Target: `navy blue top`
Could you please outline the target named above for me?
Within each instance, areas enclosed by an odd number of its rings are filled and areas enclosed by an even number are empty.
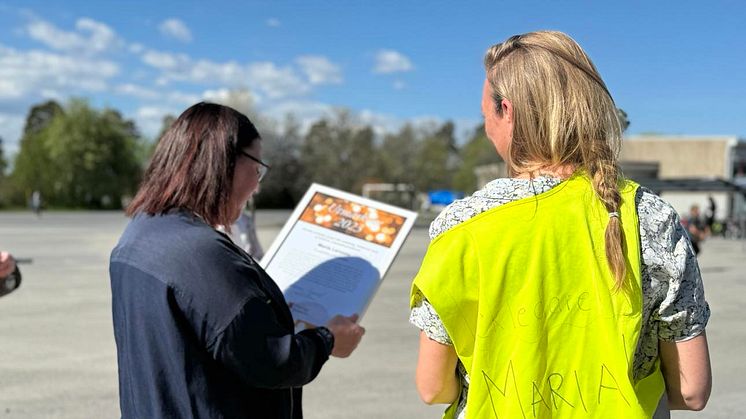
[[[300,403],[300,387],[314,379],[328,358],[332,342],[315,328],[295,334],[292,316],[281,292],[269,276],[244,252],[227,237],[188,212],[174,211],[168,214],[155,216],[138,215],[132,219],[111,255],[110,264],[113,318],[119,370],[119,391],[122,418],[302,418]]]

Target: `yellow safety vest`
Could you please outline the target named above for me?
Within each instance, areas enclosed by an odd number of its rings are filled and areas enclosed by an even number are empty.
[[[642,299],[639,230],[635,202],[636,184],[628,180],[621,186],[622,204],[619,211],[623,228],[627,270],[626,289],[614,292],[614,280],[605,255],[605,231],[609,218],[608,212],[595,194],[588,175],[579,173],[547,192],[493,208],[447,231],[432,241],[412,288],[412,296],[418,288],[438,313],[470,378],[466,410],[468,418],[626,418],[651,418],[664,391],[664,381],[658,364],[653,374],[634,382],[632,366],[641,328]],[[453,417],[455,403],[447,409],[444,417]]]

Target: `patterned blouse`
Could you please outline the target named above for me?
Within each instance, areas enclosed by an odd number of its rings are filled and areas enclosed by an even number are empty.
[[[673,208],[667,203],[647,189],[640,187],[635,198],[639,221],[642,259],[641,277],[643,297],[642,330],[634,358],[633,368],[634,380],[638,381],[652,373],[658,356],[658,341],[684,341],[695,337],[704,331],[710,315],[710,309],[704,297],[704,292],[698,263],[687,234]],[[431,240],[455,226],[489,209],[517,200],[544,193],[561,183],[560,179],[542,176],[532,179],[503,178],[494,180],[471,196],[452,203],[431,223],[429,233]],[[422,330],[430,339],[446,345],[453,345],[436,311],[419,291],[415,296],[415,304],[411,311],[410,322]],[[459,360],[458,367],[462,387],[456,412],[456,419],[465,419],[469,380],[467,372]]]

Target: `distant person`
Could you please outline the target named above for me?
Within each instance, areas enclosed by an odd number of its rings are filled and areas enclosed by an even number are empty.
[[[710,195],[708,198],[708,205],[707,212],[705,218],[705,222],[709,231],[712,235],[716,217],[716,209],[717,207],[714,198]]]
[[[38,190],[36,190],[32,192],[30,204],[31,204],[31,208],[33,213],[39,217],[41,216],[42,205],[42,201],[41,194]]]
[[[701,245],[705,240],[709,232],[709,229],[706,223],[701,217],[700,210],[698,205],[692,205],[689,214],[685,219],[685,223],[694,252],[698,255],[701,251]]]
[[[183,112],[160,139],[137,195],[126,211],[132,219],[111,254],[110,263],[114,331],[118,357],[120,406],[122,418],[270,418],[297,419],[302,417],[301,388],[314,379],[329,356],[348,357],[360,341],[365,329],[356,324],[357,316],[336,316],[325,326],[294,333],[294,321],[283,295],[271,277],[216,227],[234,223],[269,167],[261,160],[262,146],[261,136],[247,117],[228,107],[200,102]]]
[[[20,286],[21,280],[21,274],[16,262],[12,255],[6,251],[0,251],[0,297],[8,294],[15,290]]]
[[[698,410],[704,408],[711,390],[711,373],[705,328],[710,314],[695,256],[673,207],[651,192],[622,177],[617,162],[623,136],[614,102],[591,59],[572,38],[560,32],[542,31],[513,36],[487,50],[482,101],[486,135],[508,166],[509,177],[494,180],[471,196],[448,205],[430,225],[431,242],[412,287],[410,320],[421,330],[416,375],[417,390],[424,402],[449,404],[445,418],[652,418],[656,411],[667,415],[664,393],[670,409]]]
[[[255,212],[253,208],[253,204],[250,199],[250,202],[245,209],[241,211],[241,214],[231,227],[229,235],[236,244],[257,261],[261,261],[264,255],[264,250],[258,239],[255,222]]]
[[[254,214],[253,214],[244,210],[231,228],[232,234],[236,239],[237,244],[257,261],[261,260],[264,254],[264,251],[262,246],[258,239],[256,230]]]

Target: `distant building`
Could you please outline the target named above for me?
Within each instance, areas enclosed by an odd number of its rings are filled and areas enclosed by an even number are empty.
[[[662,182],[650,182],[665,199],[670,202],[681,215],[688,214],[690,206],[697,203],[704,214],[708,206],[708,197],[712,196],[716,204],[716,218],[721,219],[746,214],[744,199],[742,194],[728,191],[729,184],[745,184],[746,176],[746,140],[731,136],[634,136],[625,138],[620,157],[620,164],[625,175],[645,185],[651,178],[667,181],[667,186]]]
[[[677,136],[650,135],[646,136],[633,136],[624,139],[620,157],[620,166],[624,175],[652,189],[671,203],[680,215],[687,215],[692,204],[697,204],[705,214],[709,203],[708,199],[711,195],[716,204],[716,218],[722,220],[729,217],[746,217],[746,201],[742,193],[732,191],[740,186],[742,190],[746,190],[746,139],[740,139],[734,136]],[[493,179],[507,176],[507,171],[504,161],[497,164],[480,166],[475,169],[478,189]]]

